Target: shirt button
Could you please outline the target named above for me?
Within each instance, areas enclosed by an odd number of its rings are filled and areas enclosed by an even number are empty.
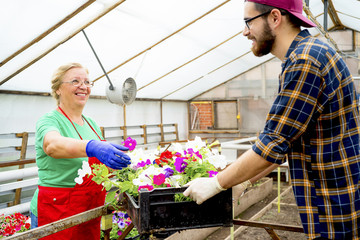
[[[53,201],[56,201],[56,198],[53,198]]]

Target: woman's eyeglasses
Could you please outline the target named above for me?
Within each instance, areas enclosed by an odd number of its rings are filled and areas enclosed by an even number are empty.
[[[94,86],[94,82],[88,81],[89,80],[81,81],[80,81],[76,79],[74,79],[74,80],[66,82],[61,82],[64,83],[69,83],[73,85],[75,87],[80,87],[83,83],[86,87],[90,88]]]

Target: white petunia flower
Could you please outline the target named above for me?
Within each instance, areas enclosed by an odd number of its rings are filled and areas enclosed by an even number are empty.
[[[80,169],[78,169],[78,174],[79,176],[74,179],[75,182],[79,184],[79,185],[83,183],[83,177],[85,177],[87,175],[91,175],[92,171],[91,172],[91,168],[88,162],[89,161],[83,161],[82,164],[82,168]]]
[[[152,185],[152,183],[151,179],[150,179],[146,176],[142,174],[140,176],[132,181],[134,185],[141,186],[148,185]]]
[[[226,167],[227,163],[226,158],[225,160],[225,156],[217,154],[216,154],[214,155],[213,155],[207,158],[208,161],[213,165],[214,165],[215,168],[220,169],[224,169]]]
[[[141,174],[147,175],[150,176],[159,175],[160,173],[164,173],[164,172],[163,168],[155,167],[153,166],[155,165],[151,165],[150,167],[144,170]]]
[[[151,152],[146,152],[142,149],[136,149],[131,152],[128,153],[129,157],[131,158],[131,162],[130,166],[131,168],[136,169],[138,163],[142,162],[146,162],[148,158],[149,159],[151,163],[156,159],[156,154],[159,152],[155,150],[156,151]]]
[[[201,153],[203,157],[203,159],[206,159],[214,155],[214,153],[208,148],[203,148],[201,151]]]
[[[92,171],[88,161],[83,161],[82,164],[82,169],[83,169],[85,174],[91,175]]]
[[[135,166],[140,162],[145,161],[147,160],[147,156],[144,152],[143,149],[137,149],[133,150],[134,151],[128,153],[128,155],[131,159],[131,165],[129,166],[133,167],[131,166]]]
[[[159,149],[153,149],[155,150],[151,150],[153,151],[149,153],[149,155],[154,156],[154,157],[158,155],[160,155],[160,153]]]
[[[192,141],[188,141],[185,146],[186,148],[187,149],[192,148],[195,152],[206,146],[205,142],[202,141],[200,137],[196,136],[194,140]]]
[[[143,185],[151,185],[153,184],[152,180],[151,180],[154,175],[158,175],[162,173],[165,174],[165,168],[154,167],[152,164],[151,166],[146,169],[139,174],[138,178],[134,179],[133,182],[134,185],[142,186]]]
[[[180,184],[182,177],[181,175],[175,175],[171,176],[167,179],[169,184],[173,187],[180,188],[181,186]]]
[[[183,148],[182,144],[178,143],[172,143],[173,151],[178,152],[182,154],[183,154]]]
[[[83,177],[79,176],[75,178],[74,180],[78,185],[79,183],[79,185],[83,183]]]
[[[215,155],[219,155],[219,153],[218,149],[214,148],[215,149],[211,149],[211,153]]]

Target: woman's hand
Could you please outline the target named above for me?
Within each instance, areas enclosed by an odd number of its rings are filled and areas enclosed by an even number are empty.
[[[128,148],[120,145],[102,141],[95,140],[91,140],[87,143],[86,148],[86,153],[88,157],[96,157],[99,161],[103,163],[107,166],[114,169],[121,169],[128,166],[131,162],[129,161],[131,160],[129,156],[123,152],[121,151],[126,151],[129,149]]]

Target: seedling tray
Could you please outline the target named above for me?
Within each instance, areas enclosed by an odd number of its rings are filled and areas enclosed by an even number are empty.
[[[231,188],[218,194],[199,205],[194,201],[174,202],[174,194],[181,193],[187,189],[185,188],[158,188],[151,191],[143,190],[139,193],[138,199],[133,198],[131,195],[125,194],[125,198],[127,199],[127,211],[139,233],[140,234],[151,234],[159,232],[174,232],[187,229],[205,228],[210,227],[222,226],[229,227],[233,225],[232,194],[232,190]]]

